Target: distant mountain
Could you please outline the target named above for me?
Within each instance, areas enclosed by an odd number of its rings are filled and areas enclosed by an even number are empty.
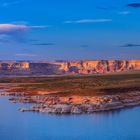
[[[74,74],[99,74],[116,72],[129,71],[136,70],[140,70],[140,60],[83,60],[79,61],[58,61],[54,62],[42,61],[35,62],[25,61],[0,61],[0,76],[11,75],[53,75]]]

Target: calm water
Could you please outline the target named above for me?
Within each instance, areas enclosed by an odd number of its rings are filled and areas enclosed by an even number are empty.
[[[140,107],[137,107],[129,109],[119,111],[104,113],[100,113],[89,115],[77,115],[79,116],[74,115],[66,116],[67,115],[60,116],[43,114],[39,113],[23,113],[18,111],[19,106],[25,106],[21,104],[14,104],[9,102],[6,97],[0,97],[0,140],[140,140]]]

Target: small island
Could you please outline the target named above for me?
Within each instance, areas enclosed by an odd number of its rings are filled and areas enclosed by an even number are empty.
[[[19,111],[24,112],[28,111],[48,113],[55,114],[75,114],[92,113],[96,112],[113,110],[140,105],[140,71],[128,71],[130,72],[125,72],[105,74],[80,75],[71,75],[47,76],[25,77],[8,77],[0,78],[0,96],[9,96],[9,100],[14,103],[20,102],[25,103],[31,103],[31,107],[27,108],[23,107],[19,108]]]

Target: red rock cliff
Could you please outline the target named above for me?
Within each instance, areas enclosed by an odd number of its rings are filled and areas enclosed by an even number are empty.
[[[18,73],[23,74],[27,74],[28,71],[28,74],[41,74],[45,75],[58,74],[86,74],[103,73],[118,72],[125,71],[136,70],[140,70],[140,60],[92,60],[86,61],[86,60],[84,61],[78,61],[52,62],[0,62],[0,73],[3,74],[6,72],[9,72],[9,74],[15,73],[16,74]]]

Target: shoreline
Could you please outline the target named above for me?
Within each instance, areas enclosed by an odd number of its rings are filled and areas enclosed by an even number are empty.
[[[94,96],[95,97],[83,96],[85,97],[79,96],[75,96],[61,97],[50,95],[37,95],[29,96],[24,93],[24,92],[7,92],[3,90],[0,91],[0,96],[10,96],[9,101],[16,103],[20,102],[21,103],[30,103],[34,105],[28,108],[19,108],[19,111],[24,112],[38,112],[54,114],[86,114],[97,112],[107,111],[114,110],[131,107],[140,105],[140,91],[130,92],[124,94],[122,93],[114,95]]]

